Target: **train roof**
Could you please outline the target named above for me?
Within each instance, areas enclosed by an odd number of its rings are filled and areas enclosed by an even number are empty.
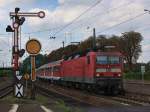
[[[97,52],[97,55],[114,55],[121,56],[123,54],[119,52]]]
[[[37,70],[45,68],[48,68],[54,66],[60,65],[60,63],[64,60],[59,60],[57,61],[51,62],[43,65],[38,68],[37,69]]]
[[[64,60],[73,59],[77,56],[80,57],[85,56],[90,52],[97,52],[102,55],[119,55],[117,56],[123,55],[119,52],[113,51],[114,52],[107,51],[109,52],[105,52],[102,50],[97,48],[93,49],[89,49],[91,48],[87,49],[84,51],[80,51],[73,53],[70,55],[65,56],[64,59]]]

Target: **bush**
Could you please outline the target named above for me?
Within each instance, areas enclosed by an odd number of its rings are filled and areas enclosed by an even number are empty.
[[[128,79],[137,80],[142,80],[142,76],[141,72],[134,72],[130,71],[126,73],[124,73],[124,79]],[[150,80],[150,71],[146,71],[148,72],[145,72],[144,76],[144,80]]]
[[[124,73],[124,78],[127,79],[133,79],[138,80],[142,79],[142,77],[141,73],[137,72],[135,72],[129,71],[131,72]]]
[[[146,80],[150,80],[150,70],[146,72],[145,71],[144,78]]]

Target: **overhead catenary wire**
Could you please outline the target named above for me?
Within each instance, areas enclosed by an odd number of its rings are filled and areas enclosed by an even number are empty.
[[[82,16],[92,9],[100,3],[101,3],[102,0],[99,0],[99,1],[95,3],[84,11],[78,16],[69,23],[67,24],[59,30],[53,35],[55,35],[59,33],[65,29],[69,26],[71,25]]]
[[[141,13],[139,14],[134,17],[133,17],[121,22],[111,26],[112,27],[109,27],[103,30],[97,32],[97,33],[101,33],[105,31],[111,30],[111,29],[123,24],[133,20],[142,16],[147,13],[145,12],[146,13]]]
[[[65,25],[61,28],[59,28],[61,29],[57,31],[54,35],[54,36],[62,31],[66,28],[71,25],[82,16],[92,9],[99,4],[102,0],[100,0],[98,1],[88,8],[78,16],[69,23]],[[39,31],[35,32],[25,33],[24,34],[39,33],[45,31],[50,31],[50,29],[46,29],[48,30]]]
[[[109,27],[103,30],[96,32],[98,33],[96,34],[101,33],[108,30],[112,29],[120,25],[133,20],[144,15],[146,13],[140,13],[140,14],[130,18],[121,22],[111,26],[112,27]],[[105,22],[102,22],[101,26],[106,24],[105,23]],[[117,18],[122,18],[123,16],[122,15]],[[75,31],[73,30],[72,30],[70,31]],[[81,27],[80,26],[80,28],[81,28]],[[141,28],[141,27],[140,26],[140,28]],[[76,27],[76,29],[77,29],[77,28]]]
[[[114,25],[103,30],[96,33],[100,33],[111,29],[125,23],[135,19],[144,15],[146,13],[141,13],[133,17],[121,22]]]
[[[64,25],[61,27],[61,26],[54,28],[41,30],[37,31],[29,32],[22,33],[25,34],[30,34],[37,33],[46,32],[54,30],[61,29],[63,30],[63,28],[66,29],[64,28],[68,26]],[[131,4],[135,2],[132,1],[124,4],[119,5],[121,6],[115,7],[107,11],[108,12],[113,11],[111,10],[115,10],[121,7],[130,5]],[[88,18],[90,18],[98,16],[99,15],[95,15],[90,17]],[[101,2],[102,0],[99,1],[94,4],[94,5]],[[99,14],[106,14],[106,12],[102,12]],[[93,7],[92,6],[92,8],[93,8]],[[81,14],[81,16],[82,16],[82,15]],[[75,17],[75,19],[76,19],[76,18]],[[77,19],[78,19],[78,18],[77,17]],[[58,32],[59,32],[59,31],[58,30]],[[55,32],[55,34],[56,34],[56,33]]]
[[[127,3],[122,4],[117,7],[115,7],[110,9],[106,12],[100,12],[100,13],[93,16],[88,17],[88,20],[95,17],[101,15],[99,14],[103,15],[101,14],[107,14],[111,11],[112,13],[113,10],[117,10],[119,8],[130,5],[131,4],[135,2],[132,1]],[[47,32],[57,30],[61,28],[65,27],[65,25],[63,25],[58,27],[46,29],[30,32],[24,32],[23,34],[27,35],[26,34],[28,35],[29,34],[39,33],[43,32]],[[85,19],[83,19],[77,22],[80,22],[84,20],[85,23]],[[87,19],[87,18],[86,17],[86,19]]]
[[[27,33],[27,35],[36,33],[47,32],[56,30],[61,28],[62,27],[64,26],[60,26],[58,27],[47,29],[40,30],[31,32],[25,32],[22,34],[26,35]]]
[[[134,3],[133,1],[130,2],[122,4],[117,7],[114,7],[110,9],[105,12],[101,12],[93,16],[91,16],[87,18],[86,17],[86,22],[84,18],[83,20],[79,21],[79,22],[83,21],[84,19],[84,22],[86,25],[88,20],[89,22],[89,19],[94,19],[92,18],[96,19],[94,18],[98,16],[103,16],[110,13],[111,12],[116,10],[122,7],[127,6],[128,6]],[[70,31],[76,30],[75,29],[80,28],[81,25],[82,25],[84,24],[79,24],[77,27],[73,28],[73,30]]]

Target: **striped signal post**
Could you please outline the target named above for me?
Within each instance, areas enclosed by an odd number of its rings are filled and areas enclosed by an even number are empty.
[[[35,69],[36,68],[35,61],[35,56],[39,53],[41,49],[41,45],[39,41],[35,39],[30,39],[26,44],[26,49],[29,54],[30,54],[31,60],[31,79],[32,83],[31,90],[31,99],[35,99],[35,85],[34,84],[36,80],[36,76]]]
[[[23,95],[23,85],[22,85],[20,80],[21,78],[20,70],[20,66],[19,62],[21,56],[22,57],[24,53],[24,50],[23,49],[19,50],[19,27],[24,23],[25,19],[25,17],[36,17],[43,18],[45,17],[45,13],[42,11],[36,13],[26,12],[19,12],[20,10],[20,8],[15,8],[15,11],[14,12],[10,12],[10,16],[12,20],[12,26],[13,26],[12,28],[9,24],[8,27],[7,25],[6,32],[12,32],[14,36],[13,37],[12,55],[13,59],[12,57],[12,62],[13,70],[15,75],[15,79],[14,84],[16,85],[15,88],[16,88],[15,91],[15,96],[18,97],[22,97]]]

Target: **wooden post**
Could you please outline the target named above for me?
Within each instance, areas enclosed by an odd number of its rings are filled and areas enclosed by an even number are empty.
[[[32,82],[31,89],[31,99],[33,99],[34,101],[35,97],[35,87],[34,83],[36,79],[35,68],[35,56],[32,56],[31,54],[31,78]]]

